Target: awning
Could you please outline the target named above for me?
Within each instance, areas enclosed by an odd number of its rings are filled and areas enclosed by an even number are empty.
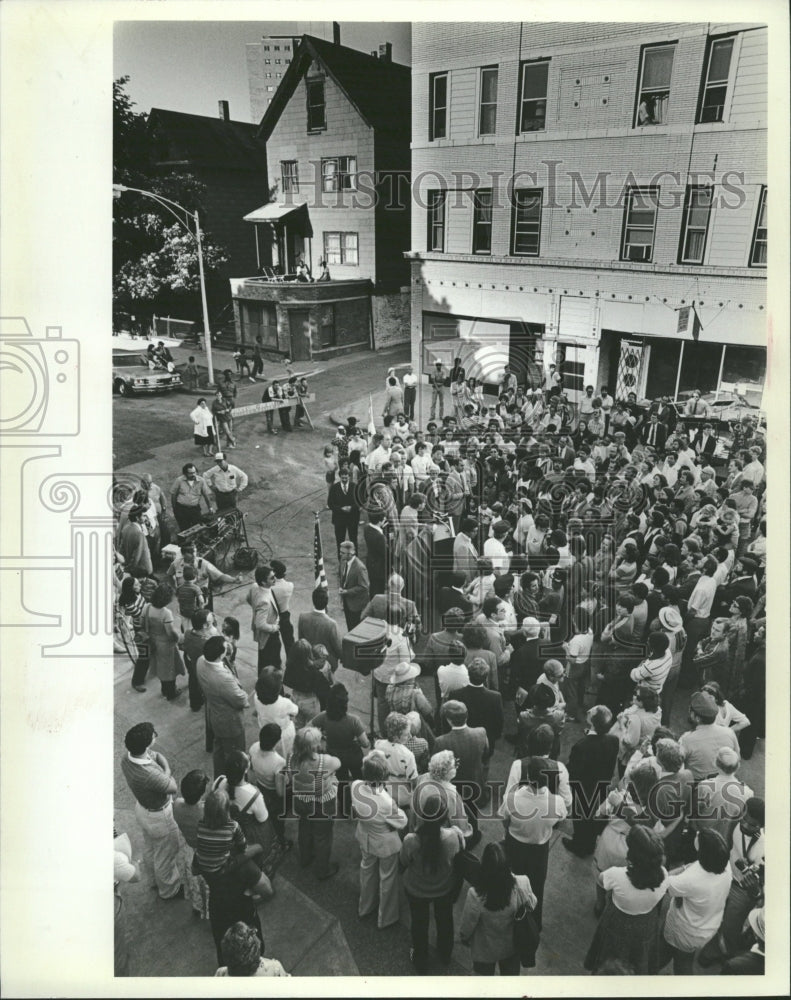
[[[252,223],[273,222],[278,221],[283,219],[290,214],[306,208],[305,202],[296,203],[293,199],[285,203],[269,203],[264,205],[243,217],[244,221],[254,222]]]

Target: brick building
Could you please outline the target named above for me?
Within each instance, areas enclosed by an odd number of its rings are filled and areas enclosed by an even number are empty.
[[[258,43],[247,43],[246,48],[247,71],[250,99],[250,121],[258,125],[272,100],[281,80],[292,60],[300,42],[300,38],[286,35],[264,35]]]
[[[410,69],[393,62],[389,42],[370,55],[341,45],[337,26],[333,43],[305,35],[261,121],[258,136],[266,144],[271,184],[278,189],[274,201],[246,214],[250,243],[271,254],[274,272],[231,280],[239,341],[251,344],[259,335],[267,349],[298,358],[328,355],[357,346],[380,347],[409,340],[409,265],[404,256],[410,245],[410,208],[407,190],[398,204],[399,179],[408,182],[410,155]],[[297,264],[302,258],[314,276],[318,276],[322,259],[327,262],[332,280],[308,285],[295,282]]]
[[[495,383],[508,359],[537,382],[551,361],[560,364],[572,399],[588,384],[607,385],[620,397],[633,388],[640,396],[737,389],[759,403],[766,369],[766,201],[767,29],[758,24],[630,23],[418,24],[413,25],[411,328],[413,362],[426,370],[436,356],[448,360],[460,354],[471,372]]]

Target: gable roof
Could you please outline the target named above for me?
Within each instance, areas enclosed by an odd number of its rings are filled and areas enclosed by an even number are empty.
[[[259,125],[258,138],[264,142],[268,140],[286,105],[293,95],[300,81],[314,60],[322,64],[327,72],[370,127],[376,130],[410,133],[411,97],[411,67],[380,59],[357,50],[304,34],[302,41],[271,102]]]
[[[149,128],[158,132],[168,148],[168,158],[174,160],[187,160],[191,165],[259,172],[266,170],[266,146],[257,136],[258,127],[251,123],[232,121],[156,108],[152,108],[149,118]]]

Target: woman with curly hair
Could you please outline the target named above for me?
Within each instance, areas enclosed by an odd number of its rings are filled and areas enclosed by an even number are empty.
[[[375,740],[374,749],[384,754],[388,764],[391,782],[390,789],[394,801],[403,809],[410,806],[413,787],[418,775],[416,762],[413,752],[405,745],[411,731],[409,722],[405,715],[392,711],[385,719],[386,738]]]
[[[307,726],[296,733],[293,750],[286,763],[286,779],[291,785],[294,809],[299,819],[298,830],[298,846],[300,863],[304,868],[314,863],[316,875],[319,880],[325,880],[335,875],[339,869],[339,863],[330,861],[333,841],[333,820],[337,811],[337,793],[338,787],[336,773],[341,767],[340,759],[322,752],[323,738],[320,730],[311,726]]]
[[[628,962],[636,975],[652,975],[658,973],[663,963],[661,955],[662,913],[661,902],[668,890],[668,874],[664,867],[664,854],[661,840],[650,830],[641,826],[632,826],[626,837],[626,866],[613,866],[600,873],[597,883],[609,896],[584,963],[587,970],[595,973],[605,961],[616,959]]]

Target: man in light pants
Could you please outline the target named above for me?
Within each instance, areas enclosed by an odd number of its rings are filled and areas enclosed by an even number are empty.
[[[179,849],[178,828],[173,816],[171,796],[177,792],[177,787],[166,758],[151,748],[157,735],[151,722],[142,722],[132,727],[125,736],[126,755],[121,758],[121,769],[136,800],[135,813],[143,835],[145,863],[153,869],[154,878],[160,897],[164,899],[182,898],[184,893],[177,866],[177,857]]]

